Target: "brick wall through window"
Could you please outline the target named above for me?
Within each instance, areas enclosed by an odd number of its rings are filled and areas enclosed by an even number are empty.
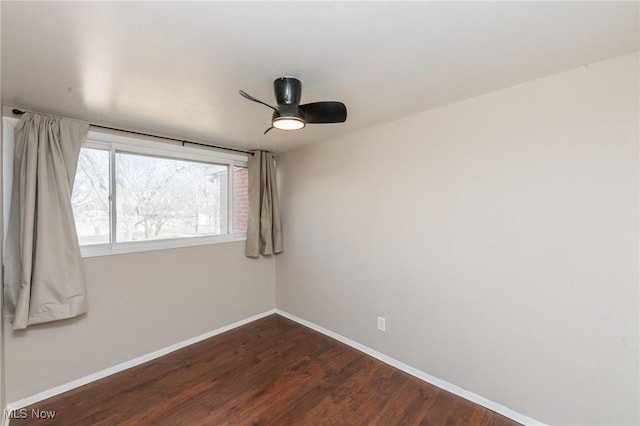
[[[248,219],[248,171],[246,167],[236,167],[233,168],[233,233],[241,233],[246,232]]]

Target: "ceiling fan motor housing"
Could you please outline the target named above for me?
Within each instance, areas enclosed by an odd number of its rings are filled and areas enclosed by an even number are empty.
[[[272,116],[272,120],[281,117],[293,117],[305,120],[305,116],[304,115],[297,105],[279,105],[278,111],[274,111]]]
[[[301,100],[301,95],[302,89],[300,80],[293,77],[282,77],[274,80],[274,90],[276,99],[278,106],[289,105],[299,105]]]

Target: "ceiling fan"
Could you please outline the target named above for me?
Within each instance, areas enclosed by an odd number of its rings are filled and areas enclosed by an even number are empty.
[[[304,128],[308,124],[342,123],[346,121],[347,115],[346,106],[341,102],[333,101],[317,102],[300,105],[301,95],[302,89],[300,80],[292,77],[282,77],[274,80],[274,90],[277,104],[277,108],[253,97],[242,90],[239,90],[239,94],[247,99],[264,105],[274,110],[271,125],[264,133],[265,134],[274,128],[282,130],[296,130]]]

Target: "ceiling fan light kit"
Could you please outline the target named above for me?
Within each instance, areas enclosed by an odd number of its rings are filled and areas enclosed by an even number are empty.
[[[272,126],[279,130],[298,130],[303,128],[307,125],[304,120],[298,117],[289,117],[279,116],[281,117],[276,117],[272,119]]]
[[[301,81],[293,77],[282,77],[274,80],[274,89],[277,105],[277,107],[272,106],[252,96],[241,90],[239,91],[240,95],[252,101],[266,106],[274,110],[272,117],[271,127],[264,132],[265,134],[269,131],[274,128],[281,130],[298,130],[303,128],[308,124],[315,124],[338,123],[345,122],[347,117],[347,112],[346,107],[342,102],[332,101],[318,102],[300,105],[302,89]]]

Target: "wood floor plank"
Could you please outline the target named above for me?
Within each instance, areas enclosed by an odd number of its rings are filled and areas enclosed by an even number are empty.
[[[11,419],[11,425],[198,425],[308,425],[312,424],[351,425],[366,424],[511,426],[517,423],[409,375],[328,337],[277,315],[272,315],[148,362],[28,407],[26,412],[30,414],[32,409],[55,410],[55,419]]]

